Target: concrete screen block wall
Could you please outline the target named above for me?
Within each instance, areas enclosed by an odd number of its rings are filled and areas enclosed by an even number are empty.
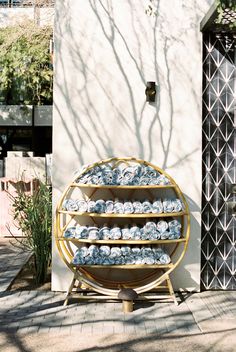
[[[200,280],[200,237],[201,177],[201,38],[199,23],[213,1],[176,0],[152,2],[157,15],[146,15],[147,1],[114,0],[110,1],[68,1],[57,0],[55,12],[55,69],[53,127],[53,170],[54,208],[67,184],[72,178],[75,171],[83,165],[112,156],[134,156],[152,162],[165,170],[173,177],[184,193],[190,206],[191,214],[191,239],[187,253],[182,263],[175,272],[173,278],[175,289],[199,290]],[[59,257],[57,250],[53,245],[53,263],[52,290],[67,290],[71,274]],[[157,92],[156,103],[146,103],[145,91],[147,81],[155,81]]]
[[[32,179],[36,178],[42,180],[44,183],[46,179],[46,172],[45,157],[36,157],[30,156],[26,157],[16,156],[8,156],[5,160],[5,174],[6,178],[11,179],[18,180],[26,178],[27,179]]]

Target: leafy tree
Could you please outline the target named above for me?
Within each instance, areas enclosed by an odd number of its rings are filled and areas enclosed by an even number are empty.
[[[24,23],[18,24],[11,27],[7,27],[0,30],[0,99],[3,104],[24,104],[41,105],[52,104],[52,90],[53,74],[50,62],[49,43],[52,33],[52,27],[40,27],[35,25],[33,21],[25,21]]]
[[[221,24],[224,12],[225,9],[229,9],[232,11],[236,12],[236,4],[235,0],[217,0],[217,8],[218,16],[216,22],[216,23]],[[236,21],[232,22],[234,23],[229,24],[229,28],[233,30],[235,30],[236,28]]]

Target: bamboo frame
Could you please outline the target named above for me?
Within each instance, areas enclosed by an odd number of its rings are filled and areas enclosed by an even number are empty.
[[[96,240],[88,239],[62,238],[58,238],[58,241],[72,242],[77,243],[81,243],[100,244],[128,244],[126,245],[133,244],[139,245],[146,244],[150,244],[148,245],[155,244],[168,244],[175,243],[186,242],[186,239],[184,238],[177,239],[171,240],[168,239],[164,240],[120,240],[122,239],[116,240]]]
[[[90,188],[109,189],[150,189],[159,189],[168,188],[172,188],[176,187],[172,184],[164,185],[143,185],[139,186],[131,185],[103,185],[89,184],[71,183],[70,186],[71,187],[87,188],[92,189]]]
[[[92,217],[111,218],[152,218],[162,217],[160,218],[167,217],[179,217],[187,214],[185,213],[187,212],[167,213],[143,213],[119,214],[115,214],[101,213],[103,214],[98,213],[82,212],[84,213],[73,211],[71,211],[59,210],[59,213],[77,216],[87,216]]]
[[[137,270],[154,269],[147,275],[143,275],[143,280],[139,278],[135,280],[123,283],[123,287],[127,286],[132,287],[132,281],[136,291],[139,295],[162,286],[163,282],[167,281],[167,286],[170,294],[170,298],[176,303],[173,288],[170,280],[169,275],[179,264],[183,258],[186,252],[189,240],[190,232],[190,216],[188,206],[184,196],[176,183],[166,172],[152,164],[141,159],[129,158],[112,158],[100,161],[91,165],[80,175],[76,175],[73,180],[64,191],[56,209],[56,216],[55,237],[60,256],[67,266],[74,272],[73,283],[68,289],[67,296],[71,294],[75,281],[78,281],[86,287],[97,294],[102,294],[102,297],[116,298],[122,283],[110,280],[104,279],[99,281],[94,273],[88,271],[95,268],[99,270],[123,270],[128,269]],[[108,189],[113,196],[113,190],[126,189],[130,189],[131,191],[144,190],[148,191],[162,189],[172,189],[178,198],[182,200],[185,210],[178,213],[144,214],[106,214],[88,213],[70,212],[62,210],[62,204],[70,190],[76,187],[83,189],[91,189],[93,194],[99,189]],[[92,218],[95,224],[94,218],[105,218],[109,219],[122,218],[130,219],[137,218],[155,218],[180,217],[182,224],[182,235],[180,239],[176,240],[141,240],[137,241],[131,240],[113,240],[65,239],[62,234],[71,221],[80,216],[86,216]],[[70,264],[73,254],[71,244],[77,244],[82,243],[132,244],[153,245],[159,244],[166,245],[174,244],[175,246],[171,254],[172,259],[179,245],[183,245],[182,251],[176,260],[167,265],[113,265],[109,266],[89,265],[84,265],[78,266]],[[76,182],[79,176],[91,169],[96,166],[113,162],[115,166],[121,163],[131,164],[130,162],[139,163],[149,166],[168,178],[171,184],[166,185],[129,186],[101,185],[96,185],[80,184]],[[63,216],[71,218],[67,220],[66,225],[61,226]],[[160,270],[164,270],[164,272],[160,277]],[[138,286],[134,285],[138,282]]]
[[[106,269],[129,269],[149,269],[156,268],[154,269],[172,268],[173,266],[173,264],[172,263],[164,265],[160,264],[151,265],[143,264],[138,265],[136,264],[117,265],[78,265],[70,264],[70,267],[73,268],[87,268]]]
[[[75,298],[79,300],[119,300],[118,295],[99,295],[97,292],[85,287],[84,289],[81,289],[81,283],[78,279],[78,286],[75,286],[76,279],[76,275],[74,275],[70,285],[69,286],[63,305],[66,306],[68,303],[70,298]],[[144,295],[144,294],[139,295],[136,301],[151,300],[155,300],[167,302],[169,301],[173,301],[175,305],[179,305],[177,300],[168,274],[166,280],[167,285],[160,285],[154,289],[150,290],[148,294]],[[165,294],[161,294],[156,292],[157,289],[164,289],[169,289]],[[74,288],[77,291],[73,291]],[[78,287],[80,288],[78,291]]]

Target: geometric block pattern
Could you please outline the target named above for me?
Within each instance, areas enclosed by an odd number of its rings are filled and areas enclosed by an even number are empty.
[[[232,184],[236,183],[236,65],[236,41],[234,36],[230,34],[220,33],[204,33],[203,38],[203,109],[202,132],[203,152],[202,167],[202,225],[201,248],[201,285],[202,289],[213,289],[236,290],[236,279],[235,275],[236,263],[236,250],[235,246],[236,236],[236,219],[229,207],[229,202],[236,202],[236,194],[232,194]]]

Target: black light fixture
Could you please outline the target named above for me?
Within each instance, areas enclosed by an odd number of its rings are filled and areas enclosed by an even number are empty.
[[[155,102],[156,92],[156,83],[154,82],[147,82],[146,85],[145,93],[146,95],[146,101],[149,102]]]

